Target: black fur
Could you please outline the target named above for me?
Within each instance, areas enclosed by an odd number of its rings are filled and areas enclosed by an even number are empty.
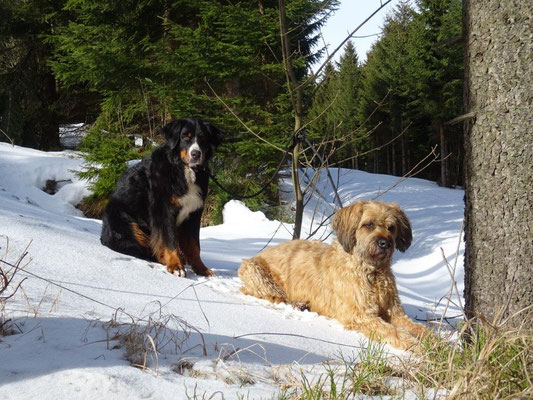
[[[212,125],[199,119],[188,118],[172,121],[163,128],[166,141],[154,150],[152,154],[127,170],[121,176],[104,212],[101,239],[101,243],[116,251],[143,259],[162,262],[161,249],[176,250],[184,262],[188,262],[198,274],[210,275],[210,271],[199,261],[191,260],[199,257],[199,232],[203,205],[208,189],[208,178],[207,163],[216,148],[220,144],[223,133]],[[199,196],[192,196],[194,201],[187,201],[191,196],[185,197],[193,185],[197,185]],[[191,157],[191,145],[198,144],[193,149],[196,157],[200,151],[202,155],[196,159]],[[194,209],[188,211],[187,204],[194,204]],[[197,257],[193,255],[194,251],[187,247],[197,248]],[[192,176],[194,181],[189,183],[186,176]],[[174,269],[167,263],[169,271]],[[137,233],[132,227],[137,227]]]

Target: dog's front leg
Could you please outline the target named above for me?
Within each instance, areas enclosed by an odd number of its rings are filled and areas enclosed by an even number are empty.
[[[164,248],[161,253],[158,257],[158,261],[162,264],[166,265],[167,271],[172,274],[176,275],[180,277],[186,277],[186,272],[184,266],[177,249]]]
[[[421,338],[431,333],[431,332],[427,327],[420,323],[413,322],[405,313],[401,305],[397,305],[392,308],[391,313],[391,324],[399,328],[402,328],[406,330],[412,335],[420,339]]]
[[[198,243],[192,238],[186,234],[180,234],[179,244],[181,253],[183,253],[186,263],[188,263],[196,274],[203,276],[213,276],[214,274],[212,270],[206,267],[200,257],[200,248]]]
[[[199,236],[201,221],[201,217],[203,208],[192,213],[187,220],[184,221],[181,226],[178,227],[178,238],[180,251],[183,253],[185,260],[191,267],[196,274],[203,276],[212,276],[214,275],[213,271],[205,266],[200,256],[200,245]]]
[[[153,254],[158,261],[166,266],[168,272],[184,278],[186,274],[184,264],[180,257],[178,244],[177,231],[174,221],[175,217],[170,208],[162,205],[162,199],[153,199],[150,209],[151,230],[150,239],[150,245]]]
[[[344,325],[347,329],[359,331],[373,340],[382,341],[390,345],[399,349],[406,350],[412,349],[418,345],[418,341],[406,331],[389,323],[377,316],[368,316],[366,317],[350,321]]]

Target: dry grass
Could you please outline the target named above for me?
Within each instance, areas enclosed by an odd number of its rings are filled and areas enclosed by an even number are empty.
[[[456,340],[451,344],[443,340],[431,341],[427,339],[424,344],[423,360],[419,364],[408,369],[407,377],[421,386],[449,389],[448,399],[533,399],[533,332],[521,326],[512,329],[507,320],[495,325],[475,318],[463,323]],[[523,321],[533,318],[531,310],[513,316]]]
[[[131,365],[144,370],[151,370],[157,375],[159,355],[162,351],[168,354],[179,354],[184,351],[183,347],[190,337],[192,331],[197,330],[180,318],[174,315],[165,315],[160,312],[153,313],[146,318],[141,319],[135,319],[118,310],[110,321],[105,325],[107,336],[108,347],[123,348],[125,358]],[[131,321],[124,323],[118,321],[125,316]],[[111,341],[118,341],[118,345],[110,346]],[[207,353],[203,345],[203,354]]]
[[[14,281],[16,274],[20,270],[20,266],[26,255],[25,251],[15,262],[11,263],[7,261],[9,250],[9,238],[5,236],[5,244],[3,247],[3,251],[2,258],[0,258],[0,336],[7,336],[15,333],[14,324],[11,318],[9,318],[6,314],[5,306],[7,301],[12,298],[20,287],[24,279],[18,282]]]
[[[533,332],[522,327],[516,328],[507,328],[511,325],[504,321],[499,324],[491,324],[477,319],[464,322],[459,330],[455,331],[453,341],[434,335],[424,338],[422,351],[409,359],[391,358],[376,345],[365,348],[357,361],[342,359],[336,364],[325,364],[325,372],[312,381],[303,374],[298,382],[288,387],[279,395],[278,399],[320,400],[349,399],[362,395],[401,399],[407,396],[422,399],[470,400],[533,399]],[[515,317],[522,321],[533,316],[532,311],[525,311]]]

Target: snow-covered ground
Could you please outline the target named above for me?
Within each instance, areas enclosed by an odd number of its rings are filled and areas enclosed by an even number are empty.
[[[212,398],[274,398],[284,384],[299,377],[303,371],[311,380],[323,372],[322,362],[344,356],[355,361],[367,340],[359,333],[345,330],[339,323],[308,311],[301,312],[284,305],[276,305],[240,294],[237,270],[242,258],[253,256],[265,246],[290,239],[292,226],[269,220],[260,212],[251,212],[239,201],[231,201],[224,208],[224,224],[201,229],[202,258],[217,273],[216,277],[208,279],[189,273],[185,279],[168,274],[163,266],[116,253],[100,244],[101,221],[86,218],[73,206],[89,193],[84,182],[79,182],[73,171],[81,168],[82,160],[72,151],[47,153],[0,143],[0,258],[13,264],[27,250],[15,281],[25,279],[16,295],[7,302],[4,312],[17,334],[0,338],[0,399],[114,398]],[[396,202],[404,208],[412,223],[414,242],[405,254],[396,253],[393,267],[404,307],[411,318],[439,317],[447,304],[442,299],[450,290],[450,275],[442,254],[456,270],[459,294],[463,289],[463,249],[460,234],[463,211],[463,191],[440,188],[433,182],[412,178],[404,181],[381,196],[379,200]],[[348,204],[359,199],[372,199],[398,182],[396,177],[346,170],[331,170],[343,203]],[[333,193],[324,174],[318,181],[317,189],[306,208],[303,237],[315,230],[317,223],[334,210]],[[124,358],[128,342],[136,333],[157,347],[159,352],[147,352],[146,369],[135,368]],[[42,189],[50,178],[65,183],[55,195],[46,194]],[[460,299],[454,296],[446,316],[458,316]],[[331,239],[326,228],[314,236]],[[289,183],[283,187],[290,194]],[[392,354],[402,353],[390,348]]]

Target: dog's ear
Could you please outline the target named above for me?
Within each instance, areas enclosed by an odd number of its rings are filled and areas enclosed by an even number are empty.
[[[217,148],[221,143],[223,138],[225,135],[225,133],[208,122],[204,122],[207,132],[209,136],[209,140],[212,146],[214,147],[213,150]]]
[[[183,119],[174,120],[169,123],[163,127],[163,131],[166,140],[169,144],[171,148],[175,148],[179,143],[182,129],[186,126],[187,120]]]
[[[404,252],[410,247],[412,240],[412,231],[409,219],[402,209],[397,205],[395,214],[397,223],[397,228],[396,247],[399,251]]]
[[[362,216],[365,202],[361,201],[342,208],[335,213],[332,223],[332,229],[336,232],[338,241],[346,252],[350,253],[356,244],[356,232]]]

